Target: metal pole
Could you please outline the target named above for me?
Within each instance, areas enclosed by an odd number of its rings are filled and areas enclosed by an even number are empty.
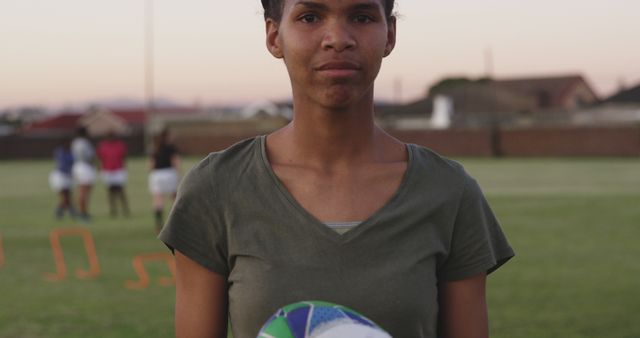
[[[487,47],[485,50],[485,76],[490,79],[493,77],[494,68],[493,59],[493,55],[491,47]]]
[[[402,78],[400,77],[396,77],[394,81],[394,100],[396,104],[400,104],[402,100]]]
[[[154,62],[153,53],[154,31],[154,15],[153,0],[145,0],[145,11],[144,15],[145,19],[144,40],[144,45],[145,49],[144,54],[144,60],[145,68],[144,72],[145,82],[145,111],[143,133],[145,151],[149,152],[151,148],[151,142],[153,130],[151,125],[154,107]]]

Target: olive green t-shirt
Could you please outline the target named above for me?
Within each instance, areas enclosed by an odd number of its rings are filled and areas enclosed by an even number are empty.
[[[177,199],[159,238],[169,246],[209,269],[227,278],[231,328],[235,338],[254,338],[263,324],[278,308],[291,303],[306,300],[321,300],[340,304],[356,310],[374,321],[396,338],[436,337],[438,312],[438,281],[463,279],[484,272],[490,273],[514,255],[478,185],[456,162],[443,158],[423,147],[408,144],[409,163],[402,182],[395,194],[384,206],[368,219],[341,235],[318,220],[301,207],[275,175],[266,156],[264,136],[243,141],[223,151],[210,154],[187,174],[180,186]]]

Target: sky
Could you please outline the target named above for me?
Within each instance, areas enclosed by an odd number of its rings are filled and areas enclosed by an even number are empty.
[[[606,97],[622,87],[640,84],[640,0],[447,0],[397,0],[396,11],[399,15],[396,48],[384,62],[376,83],[376,98],[387,101],[408,102],[422,98],[431,84],[447,76],[481,77],[488,73],[497,78],[575,74],[583,74],[599,96]],[[98,100],[118,98],[144,99],[145,90],[145,0],[0,0],[0,109],[29,105],[61,107]],[[184,104],[212,105],[245,103],[263,100],[280,100],[290,97],[290,86],[282,61],[273,58],[265,48],[262,9],[258,0],[221,1],[217,0],[148,0],[154,3],[154,95]]]

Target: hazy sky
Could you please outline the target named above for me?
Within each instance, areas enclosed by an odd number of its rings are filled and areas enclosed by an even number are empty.
[[[379,99],[409,101],[423,96],[428,86],[444,76],[455,75],[478,77],[486,73],[486,55],[492,55],[493,76],[502,77],[582,73],[600,95],[605,96],[618,89],[621,83],[631,86],[640,82],[640,0],[397,0],[399,16],[397,49],[385,61],[377,82],[376,95]],[[60,106],[95,99],[126,97],[137,99],[144,97],[144,0],[0,0],[0,108],[28,104]],[[280,99],[289,97],[289,83],[283,64],[269,55],[264,46],[264,27],[259,0],[222,1],[218,0],[155,0],[155,94],[187,104],[198,102],[202,104],[245,102],[262,99]]]

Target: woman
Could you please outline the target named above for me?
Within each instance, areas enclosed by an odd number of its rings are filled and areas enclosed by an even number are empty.
[[[51,189],[59,195],[59,201],[55,211],[55,215],[57,219],[62,219],[66,210],[71,218],[75,218],[76,214],[72,200],[72,189],[73,185],[72,170],[74,160],[70,148],[70,140],[66,139],[54,150],[55,169],[49,173],[49,182]]]
[[[94,166],[95,150],[88,136],[87,127],[79,126],[76,132],[76,137],[72,140],[71,149],[74,161],[72,172],[73,179],[78,188],[78,193],[79,219],[84,222],[90,222],[89,205],[90,195],[96,177]]]
[[[179,178],[179,156],[176,148],[169,140],[169,134],[167,130],[164,130],[155,137],[152,153],[149,160],[150,175],[149,176],[149,189],[152,196],[152,203],[154,214],[156,233],[161,230],[163,223],[163,212],[166,197],[170,197],[172,204],[175,199]]]
[[[129,216],[130,212],[125,189],[126,182],[128,177],[126,167],[127,147],[124,141],[118,137],[115,131],[109,131],[105,139],[98,144],[97,150],[97,154],[100,161],[101,169],[101,175],[104,183],[107,187],[108,191],[109,208],[111,217],[117,216],[117,205],[119,200],[120,205],[123,215]]]
[[[395,337],[487,337],[488,326],[485,290],[485,276],[514,255],[475,181],[466,174],[459,164],[441,157],[424,148],[399,142],[374,124],[373,104],[374,82],[383,60],[395,47],[396,27],[392,0],[264,0],[267,47],[271,55],[284,61],[292,85],[294,117],[290,124],[271,134],[244,141],[222,152],[209,155],[186,176],[171,216],[159,237],[175,251],[177,273],[176,296],[176,331],[178,337],[225,337],[228,315],[235,338],[255,337],[262,323],[280,306],[302,300],[316,299],[340,304],[361,312]]]

